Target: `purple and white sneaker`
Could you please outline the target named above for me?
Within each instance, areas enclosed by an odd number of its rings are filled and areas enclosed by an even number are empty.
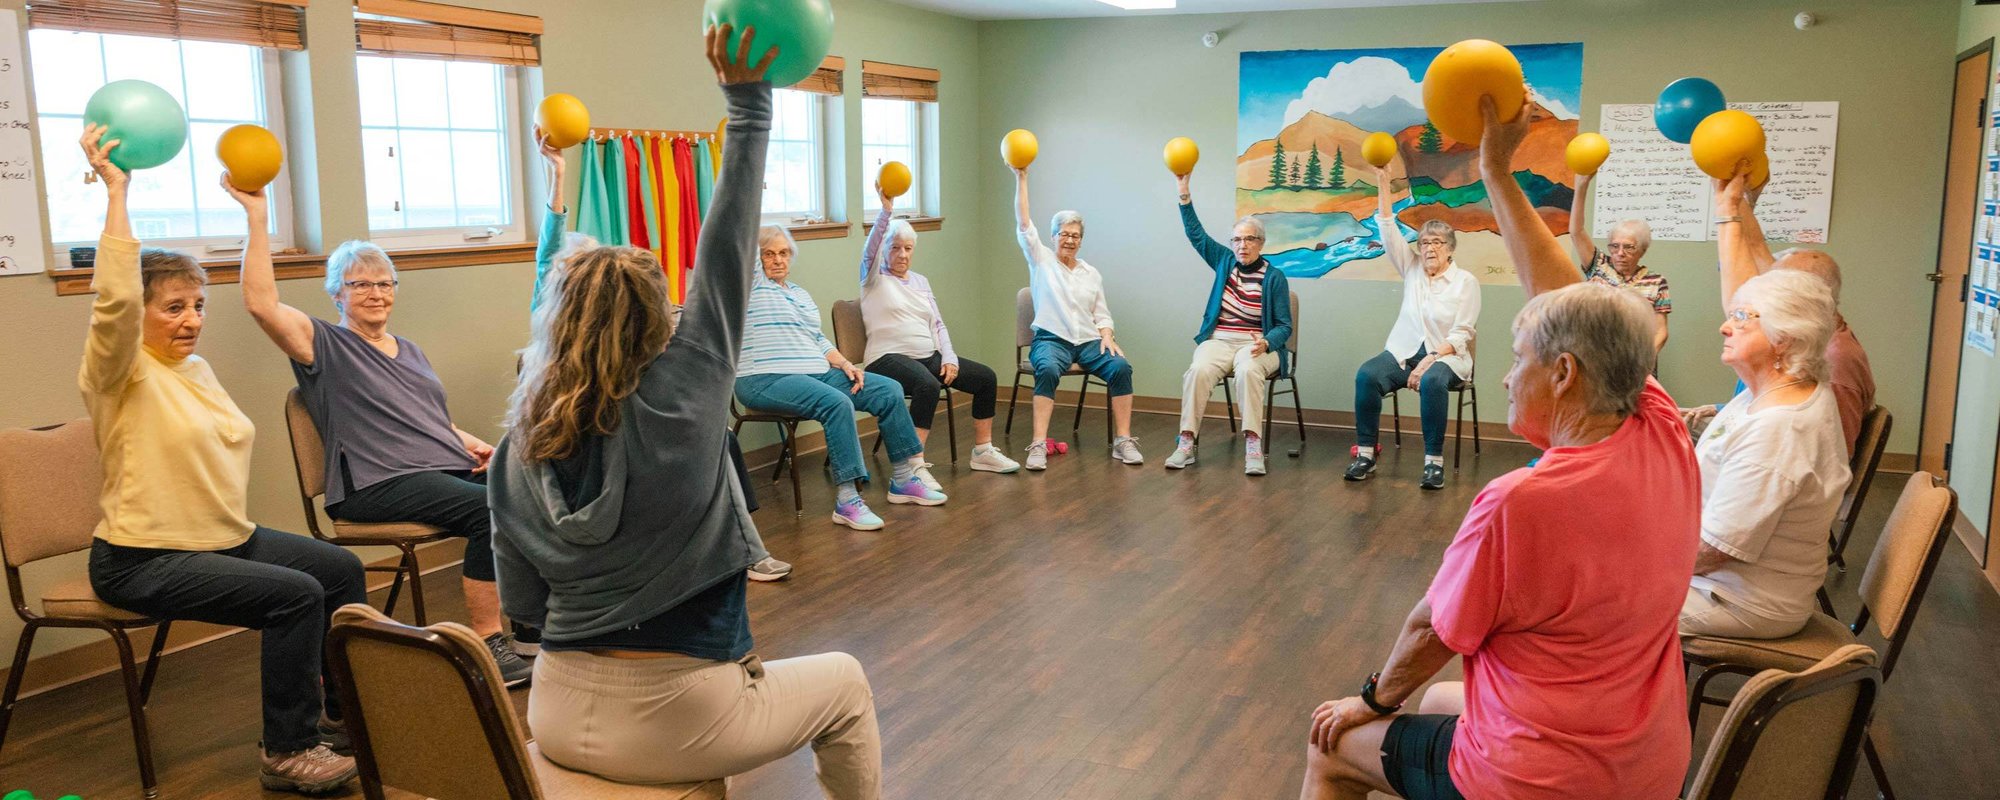
[[[915,504],[925,506],[935,506],[944,504],[948,498],[944,493],[932,489],[924,484],[919,477],[913,477],[900,483],[892,480],[887,492],[888,501],[893,504]]]
[[[863,500],[857,498],[850,501],[838,502],[832,516],[832,521],[837,524],[861,531],[872,531],[882,529],[886,523],[869,509]]]

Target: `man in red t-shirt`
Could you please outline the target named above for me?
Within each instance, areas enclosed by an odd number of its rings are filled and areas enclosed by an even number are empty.
[[[1649,375],[1654,362],[1652,309],[1627,293],[1600,285],[1575,285],[1580,277],[1512,177],[1511,157],[1528,130],[1525,106],[1511,123],[1499,123],[1488,100],[1480,166],[1506,246],[1530,299],[1514,322],[1514,365],[1507,377],[1510,428],[1546,453],[1533,468],[1518,469],[1491,482],[1475,499],[1424,598],[1412,610],[1383,670],[1363,683],[1359,696],[1324,703],[1313,712],[1303,798],[1364,798],[1370,789],[1411,798],[1665,798],[1677,795],[1691,749],[1684,714],[1685,685],[1676,627],[1699,542],[1700,473],[1674,401]],[[1441,684],[1426,695],[1418,714],[1399,714],[1403,702],[1456,655],[1464,657],[1465,684]],[[1616,500],[1643,496],[1646,504]]]

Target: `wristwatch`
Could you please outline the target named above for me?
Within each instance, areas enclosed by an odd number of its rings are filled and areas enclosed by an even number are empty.
[[[1369,676],[1361,690],[1360,697],[1367,706],[1376,713],[1384,716],[1396,713],[1402,708],[1402,703],[1394,706],[1384,706],[1376,700],[1376,692],[1381,675],[1379,671]]]

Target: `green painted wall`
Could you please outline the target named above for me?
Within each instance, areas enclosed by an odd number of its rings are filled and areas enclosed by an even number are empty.
[[[545,3],[528,0],[459,0],[459,4],[536,15],[544,19],[542,85],[582,96],[599,125],[698,130],[712,128],[724,111],[699,42],[699,0],[594,0],[588,3]],[[933,277],[944,313],[975,340],[978,323],[974,218],[977,138],[977,24],[873,0],[841,0],[832,52],[850,60],[844,110],[848,176],[860,173],[860,60],[866,59],[939,68],[945,77],[940,87],[943,211],[958,218],[922,238],[921,267]],[[493,441],[513,382],[514,351],[524,341],[533,266],[526,263],[406,272],[392,329],[425,347],[448,391],[459,425]],[[288,127],[311,148],[294,148],[294,197],[302,199],[299,213],[320,235],[301,244],[332,243],[367,235],[350,5],[323,1],[308,8],[307,51],[285,57]],[[304,530],[281,408],[292,378],[281,356],[244,313],[236,285],[210,290],[210,316],[200,351],[259,429],[249,507],[254,520],[298,533]],[[57,298],[46,276],[0,278],[0,316],[11,335],[0,354],[8,379],[0,384],[0,428],[46,424],[84,415],[74,382],[90,303],[87,297]],[[858,223],[849,238],[802,243],[793,277],[811,289],[824,308],[854,294],[853,277],[861,241]],[[316,280],[282,282],[284,300],[317,315],[334,314]],[[30,594],[56,581],[82,576],[86,563],[80,554],[44,565],[25,581]],[[55,630],[38,637],[37,656],[92,640],[91,636]],[[20,623],[11,613],[0,614],[0,651],[12,652]],[[17,14],[26,26],[23,0],[0,0],[0,13]],[[849,180],[844,206],[860,208],[861,185]],[[776,440],[769,431],[745,431],[746,447]],[[531,184],[539,180],[539,165],[523,164]]]
[[[1077,207],[1090,221],[1083,255],[1103,272],[1122,344],[1134,360],[1140,394],[1176,396],[1210,281],[1180,234],[1173,181],[1160,162],[1161,147],[1170,136],[1192,136],[1205,153],[1194,175],[1196,206],[1213,232],[1232,221],[1238,55],[1241,51],[1386,46],[1439,46],[1474,36],[1506,42],[1584,42],[1583,128],[1595,129],[1599,104],[1651,102],[1668,81],[1688,74],[1713,78],[1733,100],[1839,100],[1842,113],[1830,249],[1845,267],[1845,313],[1872,356],[1884,404],[1910,424],[1898,424],[1890,450],[1914,451],[1931,286],[1920,278],[1934,263],[1946,116],[1960,0],[1916,0],[1892,4],[1847,0],[1811,4],[1823,22],[1803,33],[1791,25],[1799,4],[1755,0],[1548,0],[1538,3],[992,23],[982,26],[981,146],[990,149],[1008,129],[1029,128],[1039,135],[1042,152],[1031,173],[1038,226],[1059,207]],[[1301,377],[1307,406],[1351,410],[1353,369],[1380,349],[1398,309],[1401,285],[1387,282],[1297,280],[1302,306]],[[1658,243],[1646,261],[1669,276],[1676,302],[1660,376],[1687,403],[1725,400],[1734,378],[1718,361],[1720,305],[1713,244]],[[981,251],[987,256],[987,300],[999,308],[1027,278],[1012,237],[1010,176],[994,157],[983,154]],[[1485,420],[1504,420],[1509,323],[1524,300],[1518,287],[1485,287],[1477,370]],[[1009,326],[989,315],[988,352],[1011,345]],[[1221,46],[1206,50],[1198,40],[1210,30],[1222,32]]]

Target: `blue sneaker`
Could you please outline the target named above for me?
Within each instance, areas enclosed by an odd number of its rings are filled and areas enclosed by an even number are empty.
[[[882,529],[886,523],[869,509],[863,500],[857,498],[853,500],[837,503],[832,516],[832,522],[860,531],[872,531]]]
[[[915,504],[925,506],[935,506],[944,504],[948,499],[946,495],[925,485],[920,478],[914,476],[906,481],[898,482],[892,480],[886,496],[891,504]]]

